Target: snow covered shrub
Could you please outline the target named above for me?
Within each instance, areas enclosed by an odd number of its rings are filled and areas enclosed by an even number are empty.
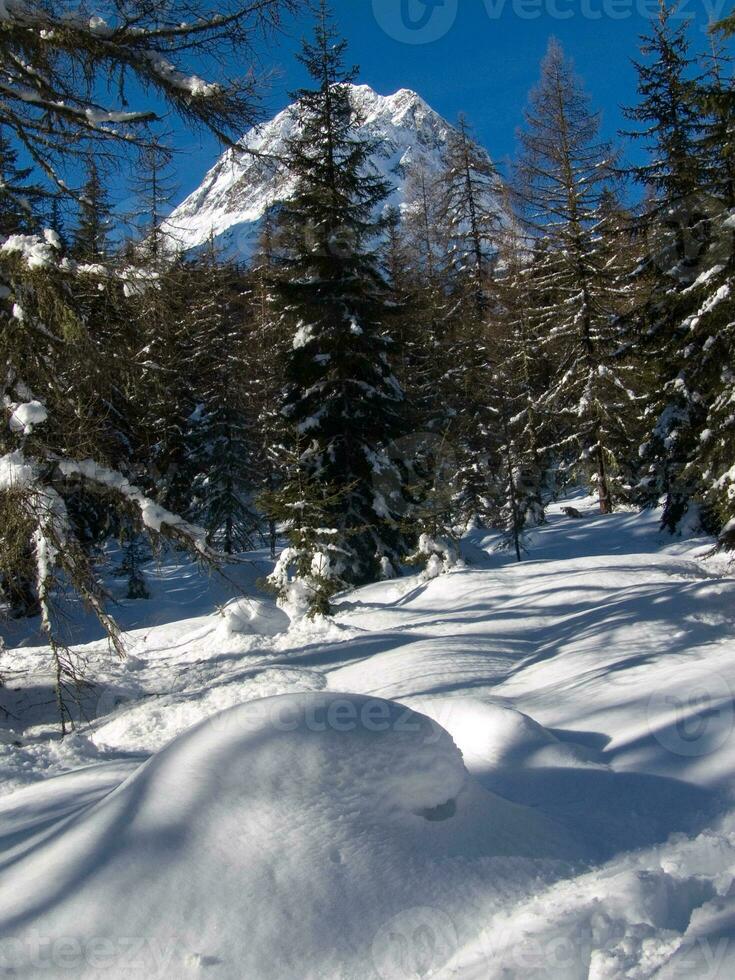
[[[327,529],[295,529],[290,536],[294,543],[282,551],[271,574],[264,583],[276,594],[279,606],[293,619],[328,615],[331,609],[330,600],[335,593],[347,587],[343,574],[345,559],[350,556],[337,544],[339,531]]]
[[[422,581],[428,581],[450,571],[461,564],[458,548],[456,541],[446,537],[434,537],[426,533],[420,535],[417,548],[406,560],[407,564],[418,566],[422,569],[420,576]]]

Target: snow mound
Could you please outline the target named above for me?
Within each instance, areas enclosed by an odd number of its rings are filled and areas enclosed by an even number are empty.
[[[34,400],[29,402],[18,405],[14,408],[10,417],[9,424],[11,431],[28,435],[32,432],[34,427],[41,424],[47,420],[47,412],[45,406],[39,402]]]
[[[228,709],[258,699],[270,698],[288,693],[318,691],[326,687],[326,675],[320,671],[295,667],[255,667],[214,682],[209,672],[201,673],[200,687],[186,686],[180,691],[158,696],[140,698],[137,692],[128,697],[125,691],[112,686],[101,691],[97,706],[97,714],[100,720],[94,730],[94,740],[97,745],[126,752],[156,752],[191,727]]]
[[[255,634],[267,636],[274,636],[286,632],[290,625],[290,619],[286,613],[275,605],[248,598],[235,600],[228,604],[224,610],[225,622],[223,628],[228,635],[237,634]]]
[[[415,710],[426,714],[448,731],[459,748],[470,771],[481,771],[487,768],[520,767],[574,767],[582,765],[600,765],[594,752],[582,745],[562,742],[555,734],[524,713],[510,707],[478,698],[453,696],[455,697],[409,698],[400,699]]]
[[[40,960],[46,975],[168,977],[206,975],[220,978],[401,977],[400,939],[428,926],[440,930],[444,941],[429,953],[431,974],[451,956],[459,941],[475,932],[477,909],[497,877],[504,900],[510,891],[527,894],[559,861],[527,860],[529,841],[536,847],[535,857],[554,849],[553,830],[530,809],[511,804],[474,784],[451,737],[427,717],[399,704],[362,696],[321,692],[255,700],[212,717],[174,740],[113,791],[65,823],[64,833],[43,833],[5,868],[5,886],[0,893],[0,934],[14,938],[5,951],[14,977],[37,976]],[[39,947],[37,936],[65,936],[57,963],[54,944]]]

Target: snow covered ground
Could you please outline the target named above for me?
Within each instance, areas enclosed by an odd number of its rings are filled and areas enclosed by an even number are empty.
[[[495,550],[495,536],[476,531],[464,543],[465,567],[427,583],[413,577],[367,587],[344,596],[331,623],[293,624],[268,601],[234,600],[227,582],[206,580],[188,564],[164,563],[150,601],[121,602],[117,618],[129,629],[127,661],[115,662],[88,619],[74,617],[91,684],[75,735],[57,740],[46,653],[25,623],[7,627],[0,727],[0,975],[58,977],[377,978],[727,978],[735,976],[735,811],[733,792],[735,705],[735,583],[721,560],[705,559],[708,542],[663,540],[654,514],[598,516],[592,500],[575,500],[583,519],[568,518],[554,505],[548,526],[533,532],[523,564]],[[259,555],[237,575],[250,586],[268,564]]]

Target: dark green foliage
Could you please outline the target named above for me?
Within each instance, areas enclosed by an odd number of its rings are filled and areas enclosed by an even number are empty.
[[[111,226],[110,206],[100,173],[91,153],[86,162],[86,180],[80,192],[77,223],[72,238],[72,252],[75,258],[83,262],[92,263],[102,262],[107,256],[109,247],[108,242]]]
[[[293,464],[277,494],[280,509],[318,514],[320,524],[330,534],[328,550],[304,538],[306,517],[288,521],[300,549],[316,547],[317,561],[327,562],[322,577],[354,585],[377,577],[383,557],[393,561],[403,550],[402,537],[394,517],[400,502],[375,496],[374,476],[392,464],[385,451],[403,429],[404,396],[391,368],[391,344],[387,334],[392,305],[390,289],[382,276],[374,242],[381,225],[375,211],[388,194],[388,187],[369,162],[376,145],[357,136],[349,85],[354,73],[343,69],[344,42],[339,40],[323,5],[312,43],[305,43],[301,59],[316,87],[295,92],[298,127],[287,148],[287,165],[296,182],[294,197],[281,207],[276,221],[280,253],[274,299],[293,336],[285,361],[285,389],[281,411],[284,421],[283,445]],[[308,489],[308,499],[298,497]]]
[[[185,272],[192,298],[184,317],[182,329],[190,350],[188,365],[194,408],[187,421],[185,436],[187,467],[192,475],[191,502],[187,510],[193,521],[207,529],[209,543],[228,554],[253,548],[260,529],[260,519],[253,506],[255,466],[258,448],[254,419],[250,415],[246,380],[249,363],[257,352],[252,349],[252,337],[248,328],[244,277],[236,267],[218,262],[216,253],[211,246]]]

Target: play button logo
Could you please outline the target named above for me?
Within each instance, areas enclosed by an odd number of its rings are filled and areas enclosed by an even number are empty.
[[[456,19],[458,8],[458,0],[373,0],[373,12],[377,22],[387,35],[402,43],[417,45],[430,43],[443,37],[452,27]]]

